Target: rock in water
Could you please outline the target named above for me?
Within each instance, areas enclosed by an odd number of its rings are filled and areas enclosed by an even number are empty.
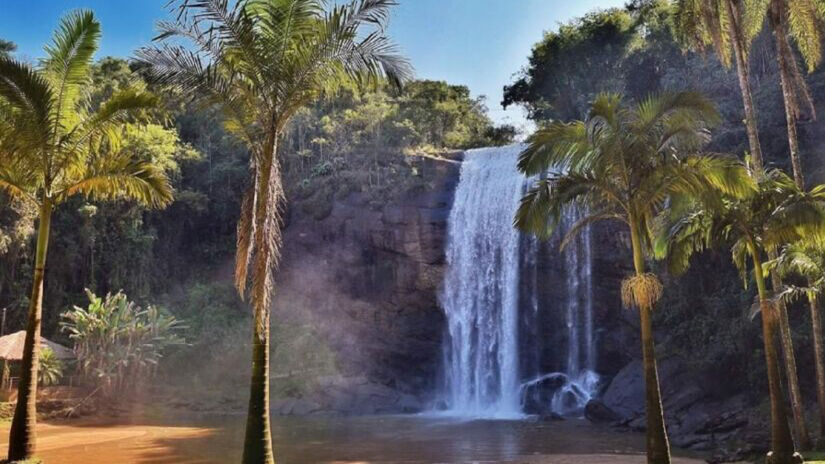
[[[596,400],[590,400],[585,407],[585,417],[590,421],[596,423],[613,423],[621,420],[622,416],[607,406],[602,401]]]
[[[556,393],[563,387],[566,382],[566,377],[561,373],[556,375],[546,376],[535,381],[529,383],[524,387],[523,398],[523,409],[526,414],[535,414],[541,416],[555,414],[552,407],[552,401]]]

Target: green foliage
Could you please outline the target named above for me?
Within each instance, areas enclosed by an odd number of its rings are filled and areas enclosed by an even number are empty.
[[[629,11],[614,8],[596,11],[559,26],[557,31],[546,32],[542,40],[534,45],[527,68],[515,82],[505,87],[503,105],[522,104],[528,109],[531,118],[539,120],[559,119],[564,120],[578,119],[584,116],[591,100],[598,94],[605,91],[622,92],[622,75],[625,70],[623,59],[627,54],[631,46],[640,34],[637,23]]]
[[[667,260],[671,271],[678,274],[687,269],[692,254],[714,245],[727,242],[731,247],[734,263],[739,270],[746,286],[748,282],[748,259],[756,259],[753,254],[762,254],[807,236],[820,236],[825,228],[825,186],[819,186],[807,191],[801,191],[787,175],[777,169],[763,173],[756,172],[755,188],[747,194],[738,198],[725,197],[700,199],[694,202],[686,202],[668,211],[658,225],[660,229],[657,239],[657,254]]]
[[[95,385],[103,388],[110,394],[119,394],[138,385],[155,374],[159,362],[169,348],[184,344],[184,339],[179,335],[184,326],[180,320],[158,307],[150,305],[143,309],[130,300],[121,292],[102,298],[87,290],[89,305],[85,308],[75,306],[73,310],[63,313],[61,327],[74,342],[74,350],[78,357],[78,371]]]
[[[76,11],[64,17],[51,45],[46,47],[47,57],[37,69],[8,57],[0,57],[0,138],[0,188],[15,198],[40,204],[60,204],[78,193],[93,199],[129,198],[148,206],[162,207],[171,201],[171,189],[163,172],[149,162],[137,159],[130,153],[120,150],[123,125],[131,121],[145,120],[145,112],[156,104],[156,97],[139,89],[131,87],[119,90],[94,109],[86,98],[91,86],[91,60],[100,36],[100,26],[90,11]],[[43,154],[47,154],[51,162],[41,163]]]
[[[601,94],[594,100],[587,120],[568,123],[555,122],[535,132],[519,160],[519,169],[528,176],[552,173],[534,183],[522,200],[516,215],[515,224],[520,228],[543,237],[549,236],[559,223],[565,207],[571,204],[585,205],[591,213],[573,226],[563,241],[563,245],[584,226],[596,221],[610,219],[625,222],[632,231],[639,231],[644,237],[644,244],[652,243],[649,232],[657,215],[668,207],[675,196],[712,196],[722,192],[739,195],[749,191],[748,172],[731,159],[719,156],[695,154],[707,141],[707,127],[716,120],[717,114],[709,101],[696,93],[673,93],[652,96],[634,105],[625,105],[618,94]]]
[[[426,151],[436,153],[448,150],[512,143],[517,134],[513,126],[494,126],[488,116],[482,98],[472,99],[467,88],[438,81],[412,81],[399,91],[384,86],[374,89],[345,89],[336,96],[322,100],[298,112],[290,124],[281,144],[287,195],[300,209],[316,219],[324,219],[331,210],[333,201],[354,192],[366,193],[378,207],[390,198],[423,186],[421,179],[417,178],[405,152]]]
[[[0,39],[0,56],[12,54],[16,49],[16,44],[10,41]]]
[[[40,384],[45,386],[56,385],[63,376],[64,369],[63,362],[57,358],[54,352],[51,348],[45,347],[40,351],[39,358],[39,362],[38,379]]]

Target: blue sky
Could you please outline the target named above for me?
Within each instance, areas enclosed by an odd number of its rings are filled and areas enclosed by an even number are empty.
[[[436,79],[468,85],[474,95],[487,95],[491,117],[496,121],[511,123],[520,126],[525,124],[523,112],[518,108],[503,110],[500,106],[502,88],[526,64],[532,45],[542,37],[543,31],[556,28],[558,24],[593,9],[621,6],[625,0],[402,0],[394,12],[388,32],[414,64],[418,78]],[[165,5],[168,0],[0,0],[0,38],[17,42],[19,56],[37,59],[62,13],[80,7],[94,9],[102,24],[103,36],[99,57],[110,55],[127,56],[153,37],[155,21],[166,17]]]

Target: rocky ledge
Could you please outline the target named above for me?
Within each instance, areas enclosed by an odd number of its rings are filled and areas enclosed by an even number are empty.
[[[742,394],[727,398],[715,398],[708,382],[719,381],[711,379],[698,379],[686,369],[682,360],[674,358],[662,360],[658,364],[663,406],[669,435],[672,445],[689,449],[715,452],[708,462],[734,462],[766,451],[769,443],[768,425],[748,397]],[[612,380],[599,400],[591,400],[585,411],[587,418],[594,422],[606,422],[618,427],[641,431],[645,430],[645,387],[641,360],[634,360],[625,366]]]

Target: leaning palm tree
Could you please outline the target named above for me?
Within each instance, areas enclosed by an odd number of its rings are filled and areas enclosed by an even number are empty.
[[[646,271],[645,254],[649,247],[653,220],[675,194],[707,195],[718,190],[732,194],[741,194],[749,186],[747,172],[731,159],[697,153],[709,139],[708,126],[718,120],[718,115],[710,102],[696,93],[684,92],[652,96],[632,106],[623,106],[620,95],[603,94],[594,99],[587,120],[568,123],[554,122],[533,134],[519,161],[519,169],[528,176],[542,176],[522,199],[515,221],[516,226],[544,238],[552,233],[569,204],[585,205],[591,213],[573,226],[563,241],[563,245],[586,225],[600,220],[615,219],[628,226],[635,273],[622,283],[622,300],[625,305],[638,307],[640,312],[642,348],[646,391],[647,426],[647,454],[649,463],[661,464],[670,462],[670,451],[663,415],[655,356],[652,323],[652,309],[662,293],[662,285],[655,275]]]
[[[157,83],[177,86],[207,104],[218,104],[222,110],[227,130],[244,142],[250,151],[250,186],[244,196],[237,231],[235,282],[241,297],[249,293],[254,313],[253,355],[249,405],[243,456],[244,464],[274,463],[269,424],[269,377],[270,307],[273,288],[273,268],[279,261],[281,241],[281,216],[284,198],[280,166],[279,143],[287,125],[298,111],[324,94],[336,90],[343,82],[374,83],[385,77],[397,84],[410,76],[412,70],[383,32],[394,0],[352,0],[345,4],[336,2],[329,6],[325,0],[180,0],[176,1],[177,21],[160,23],[159,45],[142,49],[137,54],[138,59],[150,65],[150,73]],[[189,48],[166,39],[183,39],[195,48]]]
[[[801,191],[790,177],[778,170],[771,170],[753,175],[757,186],[751,195],[738,199],[727,197],[711,202],[685,202],[671,210],[660,226],[662,231],[656,247],[659,257],[666,257],[672,272],[679,273],[685,270],[693,253],[719,242],[732,242],[733,260],[747,285],[748,259],[751,263],[756,282],[763,329],[763,338],[770,396],[772,431],[772,443],[769,462],[776,464],[802,463],[801,456],[796,453],[783,397],[776,340],[779,324],[779,301],[768,289],[763,263],[768,251],[786,243],[797,241],[812,234],[820,235],[825,227],[825,186],[816,187],[809,192]]]
[[[97,107],[92,107],[87,97],[92,83],[90,70],[100,35],[100,25],[90,11],[77,11],[63,17],[51,43],[45,50],[47,55],[36,68],[8,57],[0,57],[0,188],[16,200],[30,203],[38,209],[39,217],[33,281],[16,407],[10,432],[9,461],[31,458],[35,450],[36,396],[44,277],[52,214],[55,208],[75,195],[83,195],[94,200],[131,199],[150,207],[162,207],[172,200],[172,190],[163,170],[120,149],[121,130],[126,122],[141,119],[156,105],[156,97],[133,88],[121,90]]]

